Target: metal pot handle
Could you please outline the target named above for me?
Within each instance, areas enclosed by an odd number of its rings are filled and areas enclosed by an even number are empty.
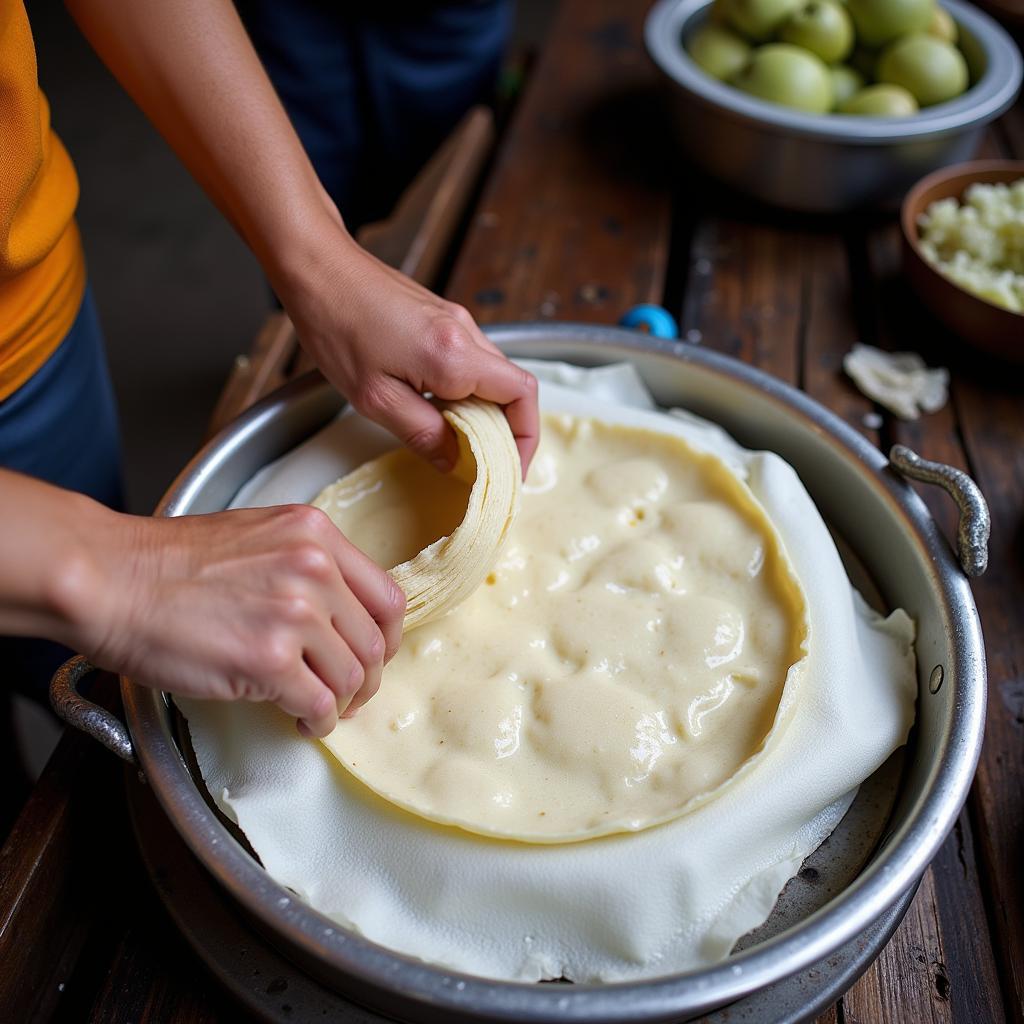
[[[84,656],[78,655],[65,662],[54,675],[50,684],[50,703],[56,714],[68,724],[95,739],[126,761],[137,764],[131,736],[126,726],[115,716],[98,705],[82,697],[78,690],[79,682],[96,669]]]
[[[889,455],[890,464],[904,476],[919,481],[940,486],[949,493],[959,507],[958,540],[959,562],[968,577],[978,577],[984,573],[988,564],[988,545],[991,523],[988,506],[978,486],[965,472],[945,464],[926,460],[905,445],[892,446]]]

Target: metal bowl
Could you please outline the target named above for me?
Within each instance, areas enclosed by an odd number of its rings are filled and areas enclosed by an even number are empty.
[[[905,607],[918,623],[919,697],[915,732],[886,834],[857,877],[822,908],[714,967],[637,983],[597,985],[537,985],[496,982],[444,970],[375,945],[318,913],[272,879],[211,810],[177,740],[173,712],[164,694],[121,680],[128,728],[74,694],[75,676],[86,667],[66,671],[54,681],[54,705],[61,714],[140,766],[170,821],[211,875],[274,944],[321,981],[364,1005],[410,1021],[635,1022],[677,1021],[733,1001],[805,969],[865,932],[914,886],[951,828],[967,794],[979,753],[985,709],[985,667],[980,627],[968,580],[921,499],[897,471],[935,475],[960,496],[965,513],[961,555],[974,573],[983,569],[987,512],[972,483],[947,467],[914,467],[915,457],[904,452],[889,460],[840,419],[795,389],[735,360],[679,342],[666,341],[624,330],[564,323],[494,327],[488,333],[509,355],[564,360],[589,366],[631,360],[661,405],[684,406],[723,425],[744,445],[775,450],[795,466],[826,519],[857,555],[889,605]],[[341,397],[312,374],[280,389],[229,426],[186,467],[163,500],[159,512],[168,516],[223,510],[253,474],[325,425],[344,406]]]
[[[912,117],[882,118],[807,114],[752,97],[707,75],[685,52],[682,40],[706,19],[713,0],[658,0],[645,21],[645,42],[652,59],[671,81],[674,118],[681,143],[691,159],[713,177],[765,203],[801,211],[835,212],[898,200],[913,182],[941,166],[972,158],[986,126],[1009,108],[1021,87],[1022,57],[1014,41],[992,18],[962,0],[942,0],[960,28],[960,45],[971,69],[972,87],[954,100],[925,109]]]

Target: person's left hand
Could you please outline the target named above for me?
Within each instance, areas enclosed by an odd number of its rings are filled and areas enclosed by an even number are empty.
[[[275,286],[303,344],[328,378],[352,403],[359,412],[390,430],[406,445],[444,470],[451,468],[458,454],[454,432],[423,393],[450,400],[474,396],[503,405],[519,449],[524,477],[540,438],[536,378],[511,362],[488,340],[465,308],[442,299],[359,248],[338,223],[323,229],[323,244],[316,247],[316,256]]]

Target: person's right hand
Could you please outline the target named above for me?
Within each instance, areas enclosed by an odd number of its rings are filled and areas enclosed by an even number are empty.
[[[340,714],[353,712],[377,691],[384,663],[394,654],[401,636],[405,597],[389,576],[346,540],[323,512],[308,506],[292,505],[163,519],[106,514],[103,529],[93,533],[91,564],[101,569],[101,586],[85,572],[64,596],[77,606],[79,648],[98,666],[129,675],[135,682],[198,698],[270,701],[297,718],[300,733],[325,737],[335,726]]]

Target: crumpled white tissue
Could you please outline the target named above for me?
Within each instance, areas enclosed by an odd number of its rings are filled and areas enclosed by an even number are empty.
[[[385,947],[454,969],[496,979],[527,981],[563,977],[582,982],[636,980],[708,965],[727,957],[738,938],[767,919],[784,884],[841,820],[858,786],[907,738],[916,692],[912,621],[900,610],[883,620],[851,588],[828,530],[792,468],[774,454],[746,452],[717,427],[691,416],[659,413],[630,365],[585,370],[560,364],[528,363],[541,379],[541,406],[680,435],[695,447],[715,452],[744,477],[777,526],[808,597],[811,631],[807,674],[788,700],[787,717],[753,770],[725,785],[719,796],[678,820],[645,831],[563,846],[536,846],[491,840],[425,822],[382,801],[347,773],[319,743],[300,739],[291,720],[271,706],[177,701],[187,718],[202,775],[217,802],[241,827],[271,875],[325,914]],[[360,462],[396,445],[393,439],[354,414],[345,414],[257,476],[239,493],[235,506],[306,500]]]
[[[941,409],[948,401],[949,371],[944,368],[928,368],[921,356],[913,352],[887,352],[864,344],[855,344],[850,352],[844,356],[843,367],[862,393],[905,420],[916,420],[922,412],[930,413]]]

